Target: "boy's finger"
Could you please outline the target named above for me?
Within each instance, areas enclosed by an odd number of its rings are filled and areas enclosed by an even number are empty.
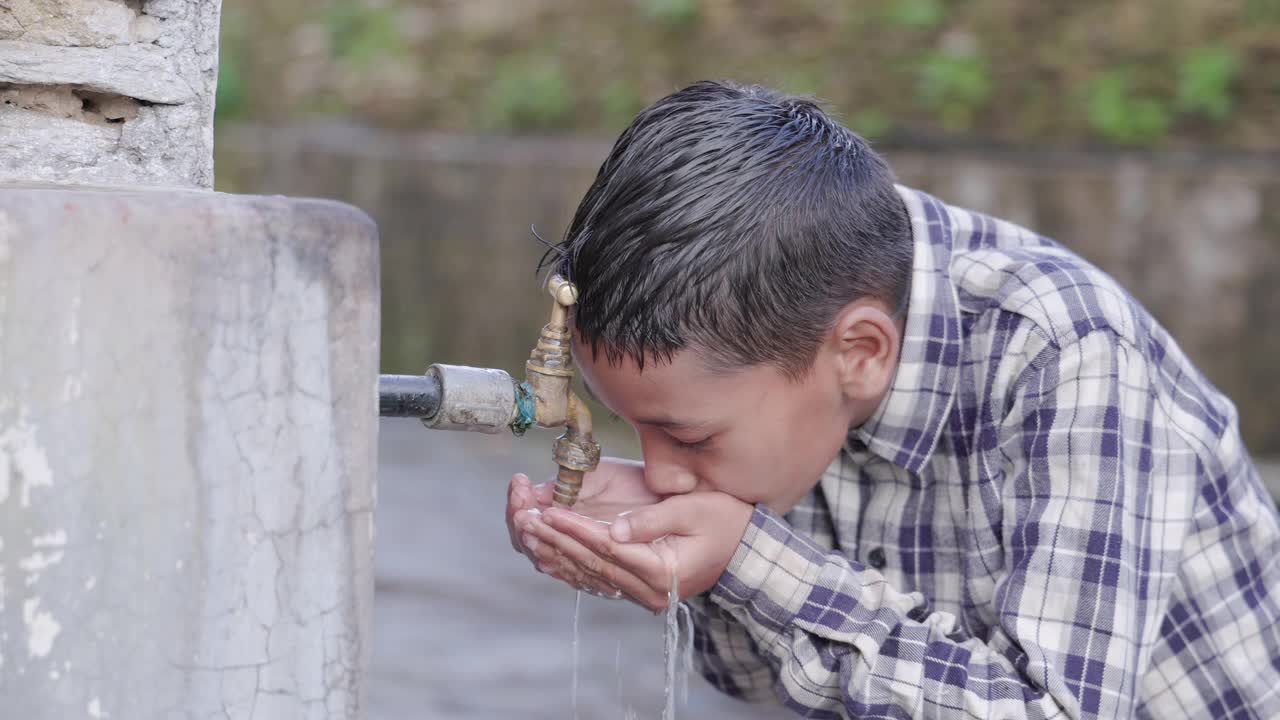
[[[529,481],[527,475],[516,473],[509,484],[506,511],[506,522],[512,547],[517,552],[523,551],[519,541],[519,532],[515,525],[515,515],[526,507]]]
[[[539,540],[531,531],[523,534],[522,539],[522,543],[531,559],[536,563],[555,563],[560,561],[560,553],[553,544]]]
[[[610,535],[617,543],[647,543],[671,534],[690,534],[697,523],[698,498],[693,493],[668,498],[657,504],[626,513],[615,520],[610,529]]]
[[[554,483],[542,483],[530,488],[530,494],[538,506],[543,507],[551,506],[553,502],[554,490]]]
[[[590,589],[599,592],[603,592],[602,581],[589,575],[569,559],[562,555],[557,553],[555,560],[538,564],[540,569],[545,568],[544,572],[565,582],[576,590]]]
[[[584,589],[597,596],[603,599],[618,600],[624,600],[643,608],[652,611],[650,607],[643,602],[621,588],[611,586],[597,578],[590,578],[589,576],[587,585]]]
[[[540,572],[565,583],[572,587],[577,588],[579,584],[571,569],[567,566],[557,563],[539,563],[537,568]]]
[[[597,580],[595,584],[602,593],[611,595],[616,587],[642,605],[649,607],[656,603],[660,605],[665,604],[665,590],[659,591],[631,568],[603,559],[571,535],[561,532],[544,521],[531,526],[530,532],[538,541],[538,553],[551,552],[572,563],[585,575]],[[640,555],[632,558],[662,565],[650,551],[648,559]]]
[[[506,510],[508,522],[510,521],[514,513],[526,507],[531,493],[528,478],[522,474],[515,474],[509,484],[507,498],[507,506]]]
[[[517,526],[521,528],[520,541],[523,547],[527,549],[535,561],[546,562],[557,560],[560,553],[558,548],[557,537],[558,533],[535,516],[521,516],[529,518]]]
[[[510,541],[513,549],[517,552],[521,551],[518,539],[518,530],[514,524],[515,515],[521,508],[516,495],[517,489],[517,485],[514,476],[512,480],[509,484],[505,514],[505,519]]]

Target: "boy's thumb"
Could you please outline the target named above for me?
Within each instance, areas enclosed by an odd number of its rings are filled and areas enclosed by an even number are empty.
[[[611,537],[618,542],[649,542],[671,534],[685,534],[689,529],[686,520],[688,505],[686,496],[679,496],[669,498],[657,504],[625,513],[612,524],[610,531]]]

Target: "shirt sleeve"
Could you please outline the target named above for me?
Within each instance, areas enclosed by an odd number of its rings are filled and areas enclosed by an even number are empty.
[[[728,611],[711,602],[708,592],[688,598],[685,603],[690,609],[694,629],[693,644],[695,664],[699,672],[711,685],[727,695],[749,702],[778,704],[774,689],[776,683],[776,670],[761,654],[755,642],[744,626],[730,615]]]
[[[1140,356],[1109,333],[1098,331],[1059,350],[1050,348],[1020,376],[1001,426],[997,485],[1002,491],[1004,567],[992,599],[999,622],[982,637],[969,636],[953,614],[932,609],[924,595],[891,587],[880,573],[813,542],[769,510],[758,506],[728,568],[711,592],[712,601],[740,623],[776,670],[777,692],[787,706],[813,717],[1111,718],[1132,716],[1142,667],[1147,664],[1172,570],[1161,550],[1177,537],[1185,508],[1177,502],[1154,502],[1148,472],[1151,454],[1170,433],[1151,433],[1154,404],[1144,376],[1148,369]]]

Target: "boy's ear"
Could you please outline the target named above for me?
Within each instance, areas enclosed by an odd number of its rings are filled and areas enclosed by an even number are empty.
[[[876,299],[864,298],[849,303],[838,313],[829,338],[830,348],[834,354],[839,383],[846,397],[852,400],[872,400],[880,398],[889,388],[896,370],[901,339],[901,333],[896,322],[883,303]]]

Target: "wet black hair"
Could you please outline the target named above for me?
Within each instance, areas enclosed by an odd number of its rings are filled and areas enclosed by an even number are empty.
[[[676,351],[691,347],[715,369],[730,370],[769,362],[796,379],[805,375],[837,312],[849,302],[866,296],[881,298],[892,308],[903,302],[911,270],[912,248],[909,220],[888,164],[860,137],[832,119],[811,99],[787,96],[763,87],[704,80],[671,94],[641,111],[617,140],[579,206],[563,241],[541,263],[577,283],[580,298],[572,314],[576,330],[597,355],[602,349],[613,364],[629,355],[643,368],[646,359],[669,360]]]

